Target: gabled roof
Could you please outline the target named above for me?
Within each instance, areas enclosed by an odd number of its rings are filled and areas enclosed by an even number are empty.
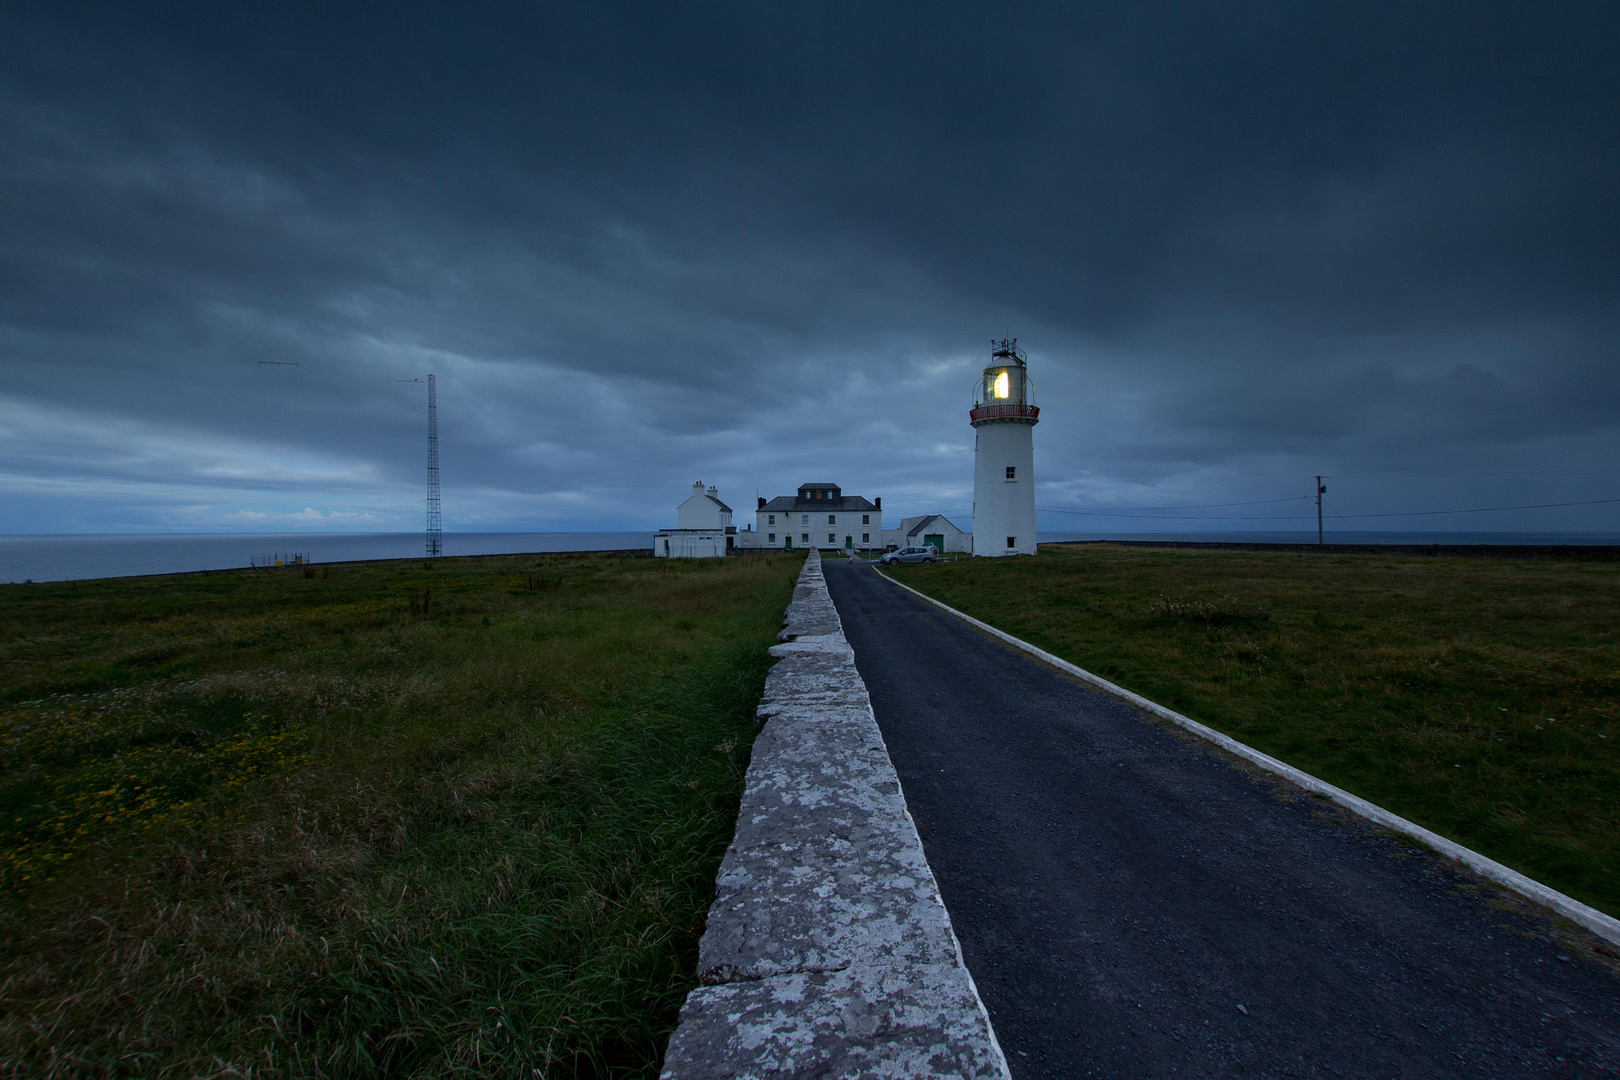
[[[934,514],[923,518],[905,534],[909,538],[917,535],[922,532],[936,521],[949,525],[954,531],[961,532],[957,527],[942,515]]]
[[[869,500],[859,496],[844,496],[840,499],[808,500],[800,500],[795,496],[784,496],[773,499],[758,509],[761,512],[872,512],[877,509]]]
[[[706,499],[714,504],[723,511],[732,513],[732,509],[717,498],[704,492],[696,492],[682,503],[679,505],[684,506],[694,499],[701,498]]]

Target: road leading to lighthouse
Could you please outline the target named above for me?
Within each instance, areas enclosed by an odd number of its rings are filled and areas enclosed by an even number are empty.
[[[1558,947],[1539,918],[1497,909],[1469,875],[1271,780],[1241,771],[1202,746],[1154,724],[1117,699],[1078,684],[913,598],[861,563],[828,562],[826,579],[966,957],[1016,1077],[1118,1076],[1583,1077],[1620,1075],[1620,981],[1609,971]]]

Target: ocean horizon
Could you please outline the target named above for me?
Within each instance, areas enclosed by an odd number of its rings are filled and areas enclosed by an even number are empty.
[[[421,532],[402,533],[242,534],[0,534],[0,582],[79,580],[246,568],[267,557],[299,556],[313,564],[424,557],[425,539]],[[582,532],[445,532],[443,552],[446,556],[650,549],[654,529]],[[1620,533],[1433,532],[1339,532],[1326,535],[1327,544],[1482,544],[1507,545],[1620,544]],[[1316,533],[1312,530],[1283,532],[1215,531],[1149,533],[1056,531],[1039,533],[1039,541],[1120,540],[1315,543]]]
[[[425,535],[421,531],[406,533],[236,534],[61,534],[0,535],[0,582],[77,580],[247,568],[257,560],[297,555],[314,564],[425,557]],[[443,554],[453,556],[651,548],[652,529],[641,531],[552,532],[444,532]]]

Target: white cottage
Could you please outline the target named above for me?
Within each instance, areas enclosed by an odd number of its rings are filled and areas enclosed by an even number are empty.
[[[657,557],[722,557],[734,551],[736,530],[732,523],[732,509],[718,499],[717,487],[704,488],[704,483],[694,482],[692,495],[677,507],[677,527],[663,530],[654,535],[653,554]]]
[[[959,529],[944,516],[935,514],[903,519],[900,529],[884,530],[885,546],[891,549],[932,544],[940,554],[962,552],[973,553],[973,534]]]

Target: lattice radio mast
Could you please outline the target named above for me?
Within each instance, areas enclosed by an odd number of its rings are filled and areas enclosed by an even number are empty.
[[[442,525],[440,495],[440,480],[437,424],[435,375],[428,374],[428,451],[427,484],[426,551],[427,557],[438,557],[442,555]]]

